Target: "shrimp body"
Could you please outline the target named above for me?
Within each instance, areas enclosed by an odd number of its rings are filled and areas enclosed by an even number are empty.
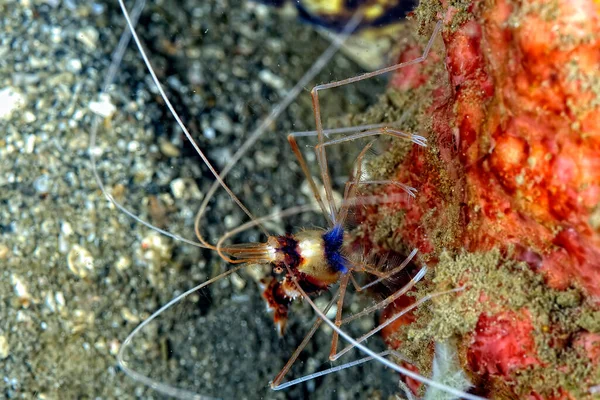
[[[288,135],[288,141],[308,182],[319,208],[329,225],[327,230],[306,230],[298,233],[279,236],[270,235],[262,224],[270,220],[312,211],[315,207],[294,207],[257,219],[226,184],[224,178],[250,147],[301,91],[344,40],[359,24],[364,14],[358,11],[348,24],[341,39],[337,39],[310,70],[239,149],[221,172],[216,170],[186,127],[165,92],[148,58],[123,0],[118,0],[130,33],[164,102],[184,134],[216,180],[206,194],[195,219],[194,227],[198,241],[192,241],[154,226],[140,218],[118,202],[106,190],[97,172],[94,155],[95,139],[98,122],[93,125],[90,137],[90,153],[94,175],[105,196],[118,208],[137,221],[165,235],[201,248],[216,251],[223,260],[232,266],[220,274],[176,296],[139,324],[124,340],[117,355],[119,366],[130,377],[166,395],[192,399],[207,398],[189,390],[160,382],[129,367],[124,355],[131,342],[147,326],[164,312],[188,296],[251,265],[259,264],[272,266],[272,276],[263,281],[263,295],[281,334],[285,328],[289,306],[296,298],[302,298],[309,304],[318,317],[288,361],[270,384],[272,389],[279,390],[337,371],[374,360],[417,381],[451,394],[456,398],[481,399],[476,396],[420,375],[385,357],[392,356],[405,359],[395,351],[375,352],[361,343],[419,305],[436,297],[462,291],[464,287],[433,293],[397,313],[385,322],[356,339],[344,331],[341,327],[357,319],[383,309],[408,292],[426,275],[427,268],[424,264],[411,279],[391,295],[371,306],[344,318],[343,313],[344,301],[349,282],[360,292],[403,271],[417,253],[415,248],[403,262],[383,272],[361,259],[350,259],[352,252],[346,251],[344,226],[351,207],[363,204],[378,204],[392,199],[382,199],[377,196],[358,199],[358,186],[387,184],[399,187],[409,196],[414,197],[417,190],[394,181],[362,179],[361,162],[374,142],[368,143],[359,154],[355,163],[356,167],[346,183],[343,201],[338,207],[334,200],[331,177],[327,166],[326,147],[368,137],[388,136],[409,140],[418,145],[426,146],[426,137],[401,131],[385,124],[354,127],[347,135],[337,138],[327,136],[322,124],[318,91],[340,87],[425,61],[443,22],[438,21],[423,54],[416,59],[350,78],[315,86],[311,92],[318,144],[315,149],[325,193],[322,198],[296,140],[296,136],[304,136],[301,132]],[[367,357],[283,383],[284,378],[323,322],[333,330],[329,360],[333,361],[355,348],[365,353]],[[215,192],[220,186],[251,220],[223,234],[215,245],[204,239],[201,229],[201,221]],[[268,240],[260,243],[227,244],[232,237],[251,228],[260,228]],[[339,288],[324,309],[318,308],[309,295],[325,291],[338,282]],[[376,278],[363,286],[358,285],[352,273],[364,273]],[[110,83],[123,52],[114,56],[106,86]],[[327,317],[328,310],[337,303],[335,322]],[[349,343],[342,350],[338,349],[339,336]],[[144,4],[142,0],[136,6],[138,16]],[[123,44],[129,39],[125,34]]]
[[[343,249],[344,228],[340,225],[335,225],[327,231],[315,230],[306,230],[294,235],[271,236],[268,240],[266,245],[273,256],[273,271],[278,274],[288,269],[306,293],[317,293],[327,289],[339,280],[341,275],[348,272],[347,260],[342,253]],[[268,310],[272,312],[279,334],[283,334],[287,320],[289,306],[293,300],[301,296],[293,281],[292,277],[287,274],[281,281],[273,276],[262,281],[262,297],[266,300]]]

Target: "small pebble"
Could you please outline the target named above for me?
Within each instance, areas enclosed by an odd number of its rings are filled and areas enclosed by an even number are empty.
[[[142,239],[141,246],[143,253],[143,258],[152,264],[156,265],[160,265],[161,261],[170,258],[172,249],[170,242],[163,236],[155,232],[152,232]]]
[[[53,295],[52,297],[52,293],[47,293],[49,294],[46,294],[44,302],[47,309],[52,313],[54,313],[56,310],[56,305]]]
[[[130,258],[125,256],[121,256],[117,261],[115,264],[116,269],[119,271],[123,271],[127,269],[131,266],[132,263]]]
[[[14,291],[22,307],[28,308],[32,301],[32,297],[29,292],[28,288],[22,278],[12,273],[11,277],[11,281],[13,285]]]
[[[279,90],[284,88],[285,84],[284,80],[270,71],[268,70],[261,70],[258,75],[260,80],[270,87],[274,89]]]
[[[240,223],[238,218],[232,215],[226,215],[223,221],[224,222],[224,226],[228,229],[231,229],[238,226],[239,224]]]
[[[187,198],[198,199],[202,199],[203,195],[200,191],[194,180],[187,178],[179,178],[174,180],[170,184],[171,192],[176,199]]]
[[[159,145],[160,150],[162,154],[168,157],[173,157],[171,158],[179,157],[181,153],[179,149],[174,145],[170,142],[166,140],[160,140]]]
[[[116,107],[112,103],[109,95],[105,93],[101,93],[99,97],[98,101],[91,101],[89,104],[89,109],[94,113],[102,117],[107,118],[111,117],[116,111]]]
[[[127,150],[132,153],[137,152],[140,150],[140,146],[139,142],[135,141],[129,141],[127,145]]]
[[[55,297],[57,309],[59,311],[63,310],[66,304],[65,298],[63,293],[59,291],[60,292],[56,292]]]
[[[66,221],[63,221],[61,224],[61,233],[68,237],[69,236],[73,234],[73,229],[70,223]]]
[[[215,138],[216,137],[216,133],[215,129],[211,127],[208,127],[203,130],[203,134],[207,139],[211,140]]]
[[[76,58],[72,58],[67,62],[67,66],[66,67],[69,72],[76,73],[74,74],[79,73],[82,69],[82,63],[80,59]]]
[[[73,319],[72,320],[73,324],[71,328],[71,334],[78,334],[83,332],[94,325],[95,313],[80,309],[75,309],[72,314]]]
[[[0,260],[6,259],[8,257],[10,249],[6,245],[2,244],[0,244]]]
[[[248,3],[253,6],[252,9],[259,20],[265,20],[269,18],[270,12],[269,8],[266,5],[258,3]]]
[[[34,181],[33,186],[37,193],[41,194],[48,193],[50,181],[50,179],[48,175],[43,175],[39,177]]]
[[[224,147],[222,148],[216,148],[210,151],[210,154],[217,164],[221,167],[225,165],[231,159],[232,155],[231,151],[228,147]]]
[[[234,287],[238,290],[243,290],[246,285],[246,281],[239,276],[238,274],[234,273],[231,276],[231,280]]]
[[[94,261],[93,257],[90,252],[86,249],[78,245],[74,245],[71,249],[67,256],[67,264],[70,271],[74,274],[80,278],[85,278],[89,276],[94,270]]]
[[[45,3],[49,5],[53,8],[57,8],[60,3],[60,0],[44,0]]]
[[[225,134],[229,134],[231,133],[233,129],[233,125],[231,119],[225,114],[219,114],[219,115],[213,122],[213,126],[216,130],[221,132]]]
[[[5,359],[9,356],[10,350],[9,344],[7,339],[6,336],[2,335],[0,337],[0,358],[1,360]]]
[[[88,26],[79,30],[76,36],[79,41],[89,50],[95,50],[97,46],[99,35],[98,31],[92,26]]]
[[[33,113],[30,111],[25,111],[23,114],[23,120],[26,124],[30,124],[36,121],[37,119],[37,118],[34,113]]]
[[[27,136],[24,148],[23,150],[25,154],[30,154],[34,152],[36,140],[36,136],[32,134],[31,134]]]
[[[122,308],[121,311],[121,315],[125,321],[126,321],[130,323],[136,324],[140,322],[140,318],[135,315],[127,308]]]
[[[8,120],[16,110],[25,106],[26,102],[26,98],[21,92],[14,88],[10,87],[5,88],[0,90],[0,119]]]
[[[255,152],[255,157],[257,164],[261,167],[265,168],[273,167],[277,166],[277,159],[276,154],[274,151],[268,152],[264,152],[259,150]]]
[[[53,27],[50,31],[49,39],[51,43],[55,44],[56,45],[60,44],[62,41],[62,30],[58,27]]]
[[[92,13],[96,15],[100,15],[104,13],[106,9],[106,7],[104,4],[100,3],[92,3]]]
[[[118,354],[121,345],[120,343],[117,339],[113,339],[108,343],[109,353],[114,356]]]

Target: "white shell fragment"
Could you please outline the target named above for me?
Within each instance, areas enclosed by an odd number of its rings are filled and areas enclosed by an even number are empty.
[[[193,179],[187,178],[178,178],[173,180],[170,184],[171,191],[173,195],[176,199],[196,199],[200,200],[204,197],[202,193]]]
[[[268,70],[264,69],[260,71],[258,76],[261,81],[270,87],[277,90],[282,90],[285,86],[285,80]]]
[[[92,274],[94,270],[94,261],[93,257],[90,252],[86,249],[78,245],[74,245],[69,252],[67,256],[67,264],[70,271],[74,274],[80,278],[85,278]]]
[[[0,243],[0,260],[6,259],[8,257],[10,250],[6,245]]]
[[[28,308],[32,301],[32,297],[26,284],[21,277],[20,277],[12,273],[11,278],[11,282],[13,286],[15,294],[18,298],[19,302],[24,308]]]
[[[13,112],[20,108],[24,107],[26,103],[26,98],[22,93],[15,89],[9,86],[4,88],[0,90],[0,119],[8,120],[12,116]]]
[[[148,278],[150,282],[153,286],[159,286],[162,281],[159,276],[162,266],[171,258],[172,252],[172,246],[171,241],[168,240],[163,236],[155,232],[151,232],[145,237],[143,239],[137,253],[138,258],[144,261],[149,271]]]
[[[116,106],[112,103],[109,94],[103,93],[99,95],[98,101],[91,101],[89,104],[89,109],[94,113],[104,118],[110,118],[116,111]]]
[[[0,335],[0,360],[4,360],[5,359],[9,356],[10,352],[10,347],[7,339],[5,335]]]
[[[99,37],[99,33],[93,26],[88,26],[83,28],[78,31],[76,36],[77,40],[83,44],[88,50],[95,50],[98,44]]]

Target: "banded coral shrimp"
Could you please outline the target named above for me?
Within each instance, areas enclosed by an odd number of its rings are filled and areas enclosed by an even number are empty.
[[[142,322],[123,343],[118,358],[122,369],[135,379],[165,394],[185,398],[203,397],[191,391],[180,389],[146,376],[131,368],[124,356],[133,339],[139,340],[143,333],[150,331],[147,327],[154,319],[189,295],[215,282],[223,282],[222,278],[235,273],[250,264],[273,264],[276,272],[287,272],[288,280],[284,281],[286,297],[303,297],[321,318],[316,321],[299,350],[303,347],[323,321],[335,332],[332,348],[336,348],[337,335],[367,354],[366,358],[282,384],[282,379],[287,367],[272,382],[273,389],[282,389],[333,372],[363,363],[373,358],[395,370],[409,375],[416,379],[465,398],[477,398],[412,373],[382,357],[390,353],[376,353],[355,340],[340,328],[343,294],[351,279],[351,272],[369,272],[378,281],[398,273],[414,255],[388,273],[378,273],[359,261],[353,261],[339,250],[343,237],[342,223],[348,212],[348,208],[356,203],[380,202],[381,198],[367,198],[355,201],[354,194],[360,183],[378,184],[383,182],[359,182],[362,173],[357,172],[346,187],[344,201],[340,204],[335,203],[324,147],[359,138],[385,134],[410,140],[419,145],[425,145],[424,137],[404,133],[390,127],[366,129],[340,139],[324,140],[324,131],[321,125],[317,91],[327,89],[336,85],[320,85],[313,90],[313,99],[317,117],[317,134],[319,142],[317,156],[326,193],[322,199],[293,136],[289,140],[304,172],[319,206],[330,226],[327,231],[310,229],[294,236],[274,236],[267,234],[267,242],[236,245],[224,244],[227,239],[254,227],[261,227],[265,222],[310,211],[313,205],[301,206],[277,212],[272,216],[255,218],[222,180],[235,162],[230,162],[219,175],[188,132],[166,95],[145,53],[123,2],[119,1],[138,47],[162,98],[194,147],[216,178],[213,188],[221,186],[252,220],[248,223],[242,224],[222,235],[217,244],[211,244],[203,238],[201,221],[214,192],[212,188],[205,197],[195,220],[196,230],[199,241],[194,243],[145,222],[121,206],[99,181],[104,193],[115,206],[154,230],[185,242],[217,252],[222,259],[232,264],[243,264],[225,272],[178,296]],[[338,302],[337,324],[328,319],[305,292],[315,290],[314,283],[322,285],[322,290],[342,277],[340,290],[342,295],[332,295],[326,310]],[[395,293],[395,297],[407,290],[424,275],[426,268],[422,267],[406,287]],[[287,249],[286,238],[292,238],[302,250],[296,253]],[[364,310],[350,319],[368,314],[391,301],[387,299],[377,306]],[[424,59],[441,26],[438,22],[422,58],[414,63]],[[371,144],[367,144],[358,156],[357,169],[360,169],[361,161]],[[300,264],[284,260],[289,257],[305,258],[305,264]],[[371,77],[366,75],[339,84],[339,86]],[[243,154],[251,141],[243,143],[238,154]],[[397,184],[410,195],[414,195],[413,189]],[[311,282],[299,282],[298,278],[313,277]],[[90,148],[94,149],[95,139],[93,134]],[[275,305],[281,306],[281,299],[275,299]],[[295,359],[295,353],[290,362],[290,366]],[[389,71],[400,67],[396,66]],[[300,267],[302,274],[298,273]]]

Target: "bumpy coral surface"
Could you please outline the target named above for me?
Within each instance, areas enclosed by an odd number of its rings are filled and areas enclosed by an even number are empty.
[[[473,392],[489,397],[547,399],[570,398],[591,398],[600,380],[600,135],[600,3],[596,0],[529,0],[449,1],[423,0],[414,17],[424,27],[439,17],[444,19],[442,39],[427,62],[409,70],[400,70],[392,81],[392,88],[382,107],[395,110],[417,102],[422,108],[411,113],[413,127],[429,138],[430,148],[396,151],[395,163],[386,157],[373,163],[371,173],[389,176],[420,189],[416,200],[370,208],[362,215],[367,246],[404,251],[415,246],[432,270],[427,284],[415,296],[464,285],[465,291],[433,302],[387,332],[385,337],[397,348],[411,354],[422,373],[428,373],[433,345],[423,347],[423,343],[457,339],[460,362],[475,386]],[[420,52],[408,46],[400,59],[411,59]],[[395,186],[381,189],[395,193]]]

